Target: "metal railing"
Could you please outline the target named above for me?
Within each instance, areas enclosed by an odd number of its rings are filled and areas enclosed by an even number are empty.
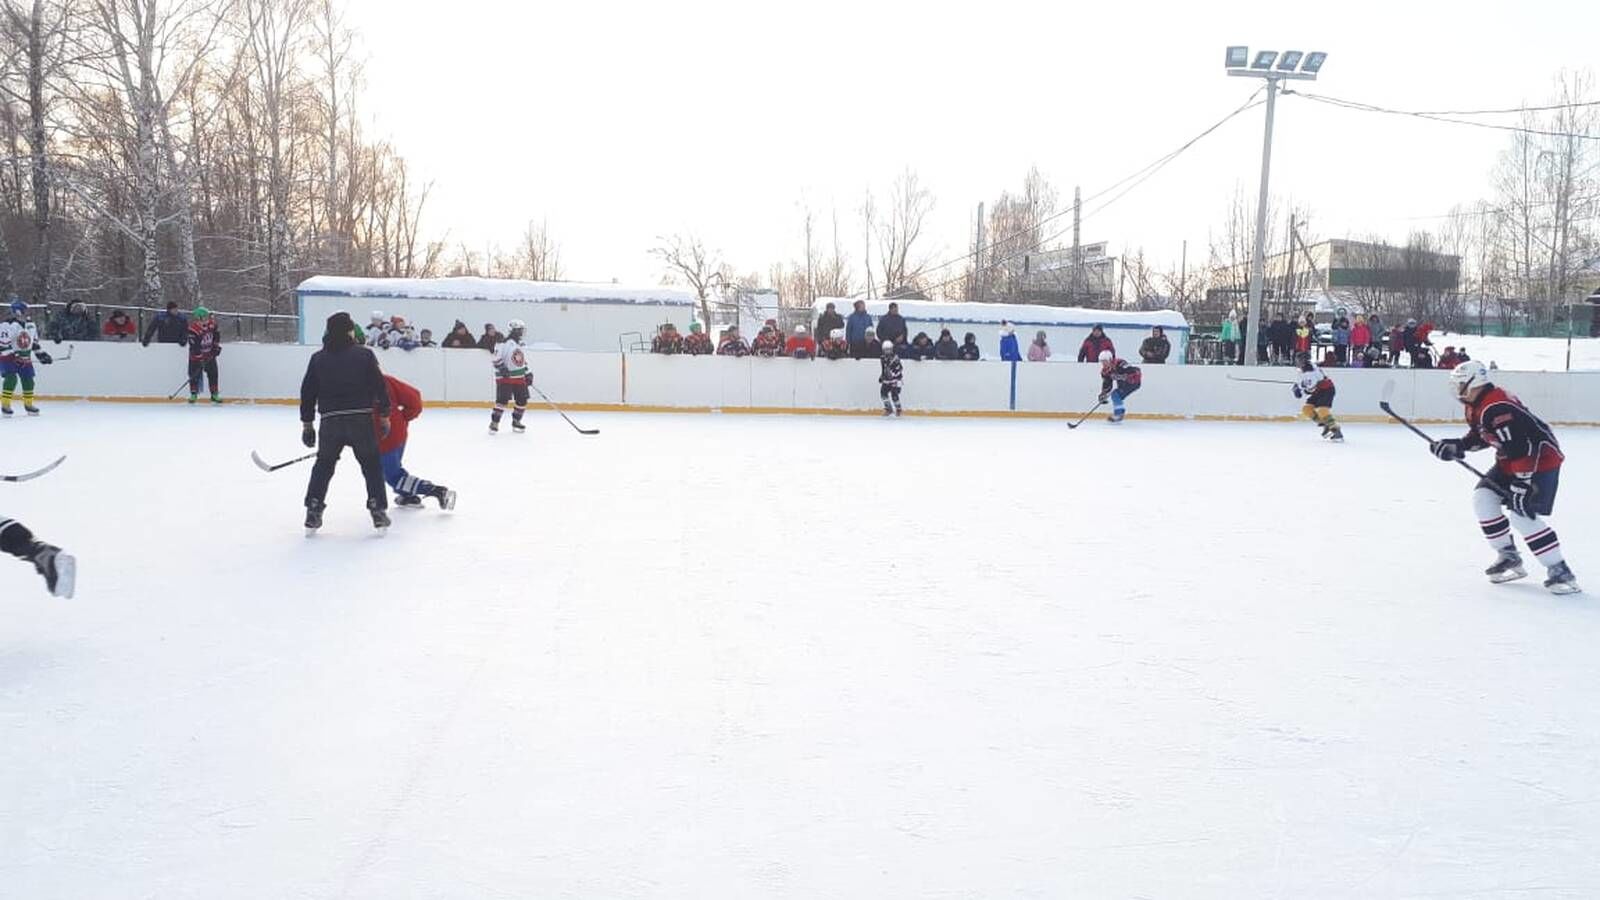
[[[219,332],[226,342],[295,343],[299,341],[299,316],[211,310],[213,317],[217,319]],[[102,334],[101,330],[106,320],[118,309],[126,313],[136,322],[135,339],[141,338],[149,324],[164,309],[126,305],[81,303],[94,314],[94,340],[112,340]],[[41,332],[47,339],[54,335],[50,323],[68,304],[64,302],[56,302],[48,305],[45,315],[35,320]],[[179,310],[180,315],[190,318],[191,310]]]

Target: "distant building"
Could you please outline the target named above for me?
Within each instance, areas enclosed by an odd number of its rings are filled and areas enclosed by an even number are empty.
[[[1409,247],[1341,239],[1332,239],[1266,258],[1264,269],[1264,296],[1271,297],[1275,305],[1329,312],[1342,308],[1357,312],[1377,305],[1377,299],[1390,294],[1450,294],[1459,290],[1461,257]],[[1235,286],[1218,288],[1218,296],[1233,294],[1243,296],[1251,276],[1248,262],[1223,270],[1221,280]]]

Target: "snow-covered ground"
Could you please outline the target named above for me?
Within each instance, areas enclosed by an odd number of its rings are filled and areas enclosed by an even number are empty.
[[[25,898],[848,897],[1599,897],[1600,599],[1550,596],[1534,580],[1492,587],[1479,574],[1491,558],[1469,508],[1470,477],[1397,427],[1351,426],[1346,446],[1323,444],[1312,425],[1061,422],[783,417],[578,415],[604,433],[584,439],[544,412],[526,435],[486,436],[481,411],[428,411],[413,429],[412,468],[462,491],[457,512],[402,512],[386,540],[369,535],[353,461],[340,468],[324,534],[307,540],[299,528],[305,466],[264,475],[247,458],[301,453],[292,410],[49,404],[42,419],[0,422],[0,468],[13,472],[70,452],[69,462],[43,480],[0,488],[0,508],[81,555],[78,598],[50,600],[27,568],[6,560],[0,612],[0,896]],[[1578,575],[1600,588],[1600,431],[1571,429],[1556,524]]]
[[[1500,369],[1518,371],[1567,371],[1568,341],[1564,338],[1539,338],[1487,336],[1435,332],[1430,338],[1439,354],[1448,346],[1467,347],[1470,357],[1487,362],[1493,361]],[[1581,337],[1571,341],[1571,371],[1600,371],[1600,339]]]

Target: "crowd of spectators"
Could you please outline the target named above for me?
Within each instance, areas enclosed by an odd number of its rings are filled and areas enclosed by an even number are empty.
[[[1280,310],[1259,331],[1256,350],[1258,363],[1291,366],[1303,352],[1323,367],[1379,368],[1398,367],[1427,368],[1450,368],[1470,358],[1465,348],[1447,347],[1440,353],[1431,340],[1434,324],[1413,319],[1386,328],[1380,316],[1337,314],[1327,325],[1318,325],[1314,312],[1289,318]],[[1232,310],[1219,328],[1222,363],[1244,365],[1249,319]]]

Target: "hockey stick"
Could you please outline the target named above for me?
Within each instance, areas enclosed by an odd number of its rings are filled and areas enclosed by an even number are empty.
[[[66,455],[62,456],[45,466],[36,470],[17,475],[6,475],[0,476],[0,482],[13,483],[32,480],[40,477],[52,471],[65,461]]]
[[[1379,405],[1384,412],[1418,436],[1428,442],[1430,447],[1436,442],[1432,437],[1418,428],[1408,420],[1394,411],[1390,403],[1397,383],[1391,379],[1385,385],[1383,392],[1383,399]],[[1488,485],[1503,497],[1507,497],[1507,491],[1488,478],[1486,474],[1464,460],[1458,458],[1453,461],[1478,477],[1483,483]]]
[[[190,381],[186,378],[180,385],[179,387],[169,394],[168,399],[176,399],[184,389],[190,386]]]
[[[1075,422],[1068,423],[1068,429],[1075,429],[1085,422],[1088,418],[1104,404],[1105,400],[1099,400],[1093,407]]]
[[[264,471],[269,472],[276,471],[312,458],[318,455],[316,451],[303,455],[275,465],[266,463],[256,451],[252,451],[251,456],[255,464]]]
[[[1270,384],[1287,385],[1292,385],[1298,382],[1292,381],[1243,377],[1228,375],[1228,379],[1233,381]]]
[[[580,434],[587,435],[599,435],[599,429],[585,429],[580,427],[567,416],[564,411],[541,390],[537,386],[530,383],[530,387],[576,431]]]

